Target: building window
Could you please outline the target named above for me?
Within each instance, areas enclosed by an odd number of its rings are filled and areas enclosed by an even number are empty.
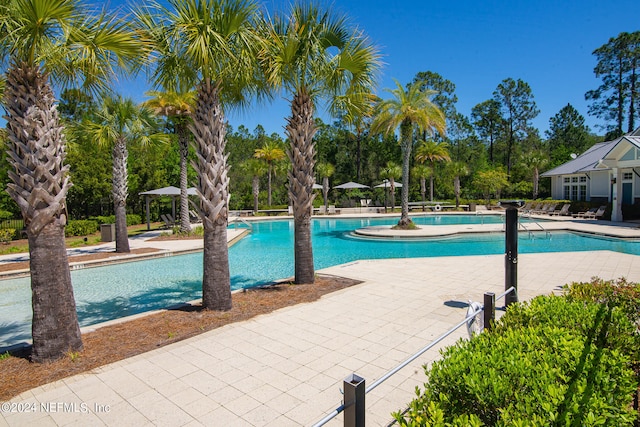
[[[587,189],[586,185],[580,185],[579,194],[579,200],[586,200],[587,193]]]
[[[624,174],[623,172],[623,180],[627,181],[631,181],[633,178],[633,173],[629,172],[625,172]]]
[[[564,199],[566,200],[570,200],[570,186],[564,186]]]
[[[571,177],[571,182],[573,183],[577,183],[578,181],[578,177],[574,176],[575,177]]]
[[[571,199],[569,200],[578,200],[578,187],[577,185],[573,185],[572,187],[571,185]]]
[[[563,180],[564,183],[570,183],[570,177],[564,177]]]
[[[587,177],[586,176],[582,176],[579,178],[579,182],[581,183],[585,183],[587,181]]]

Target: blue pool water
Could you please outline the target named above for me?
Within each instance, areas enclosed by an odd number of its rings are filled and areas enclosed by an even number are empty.
[[[72,278],[80,323],[83,326],[201,298],[202,253],[185,255],[72,271]],[[499,233],[438,239],[404,240],[380,240],[360,238],[352,235],[351,230],[371,225],[390,225],[397,222],[397,218],[373,219],[344,219],[320,218],[312,221],[314,259],[315,267],[319,269],[360,259],[454,256],[504,253],[504,235]],[[229,249],[229,255],[233,289],[255,286],[293,275],[293,222],[288,219],[253,223],[253,231]],[[29,278],[0,281],[0,348],[23,341],[30,338],[31,301]],[[549,241],[542,232],[532,239],[525,233],[520,233],[519,253],[609,250],[640,255],[640,243],[554,232]],[[503,221],[500,217],[487,215],[482,218],[470,215],[443,216],[414,217],[415,222],[421,225],[467,224],[482,221],[486,223]]]

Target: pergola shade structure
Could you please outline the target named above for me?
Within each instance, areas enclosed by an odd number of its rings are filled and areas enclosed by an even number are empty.
[[[138,194],[145,197],[145,210],[146,214],[147,230],[150,230],[150,202],[155,199],[162,197],[172,197],[172,215],[174,219],[176,216],[176,198],[180,197],[180,189],[176,187],[172,186],[165,187],[140,193]],[[187,188],[187,193],[189,196],[193,196],[197,195],[195,187]]]

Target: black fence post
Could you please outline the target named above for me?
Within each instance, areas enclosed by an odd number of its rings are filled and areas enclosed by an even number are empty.
[[[483,316],[484,326],[485,330],[491,330],[493,326],[493,322],[495,321],[495,294],[492,292],[485,292],[484,297],[484,307]]]
[[[360,377],[355,373],[344,379],[343,385],[344,387],[344,427],[365,427],[365,394],[366,390],[365,385],[365,379]]]

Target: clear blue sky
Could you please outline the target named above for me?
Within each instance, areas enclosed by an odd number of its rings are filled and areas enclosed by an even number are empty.
[[[384,98],[388,96],[384,89],[395,87],[393,78],[406,85],[420,71],[434,71],[456,84],[459,112],[469,116],[473,106],[491,97],[498,84],[505,78],[522,79],[530,85],[540,112],[533,124],[543,132],[548,129],[549,119],[569,102],[585,117],[593,131],[598,121],[587,114],[586,92],[599,86],[600,82],[594,75],[595,58],[592,51],[623,31],[631,32],[640,30],[640,0],[578,0],[574,1],[532,0],[459,0],[441,1],[419,0],[390,1],[386,0],[340,0],[323,2],[348,15],[354,23],[364,30],[379,48],[385,64],[379,79],[378,95]],[[251,130],[259,123],[269,132],[282,133],[289,105],[281,95],[274,103],[252,108],[247,112],[227,114],[230,124],[235,128],[243,124]],[[122,84],[122,93],[140,100],[145,87]],[[262,0],[269,10],[280,9],[291,2],[280,0]],[[324,121],[331,119],[321,112]]]

